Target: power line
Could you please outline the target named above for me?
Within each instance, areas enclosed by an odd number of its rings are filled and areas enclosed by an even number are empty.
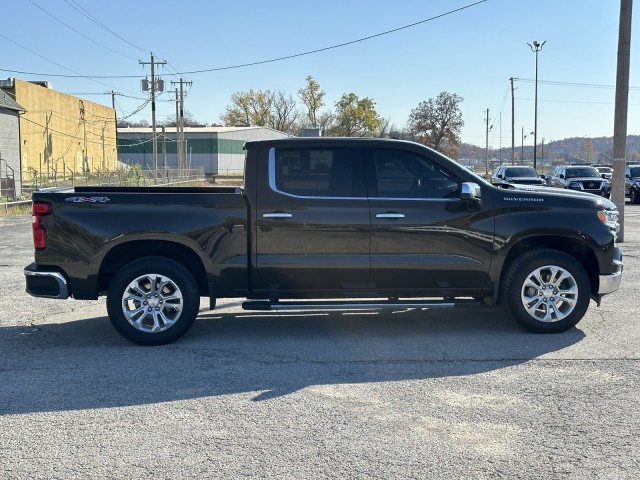
[[[357,39],[317,49],[265,60],[222,67],[218,67],[196,70],[179,72],[175,72],[175,75],[188,75],[243,68],[282,61],[323,52],[352,45],[407,29],[442,18],[486,2],[487,0],[480,0],[475,2],[450,11],[396,28]],[[76,75],[54,74],[13,70],[0,68],[1,71],[26,75],[72,78],[114,79],[135,78],[143,78],[146,76],[136,75]]]
[[[92,42],[100,46],[117,54],[133,60],[137,60],[135,58],[122,53],[111,48],[95,40],[79,31],[58,18],[54,15],[48,11],[43,8],[32,0],[27,0],[32,4],[46,14],[71,30]]]
[[[72,76],[70,75],[65,77],[72,78],[84,78],[95,82],[100,84],[112,88],[116,88],[112,86],[100,81],[95,79],[100,77],[92,77],[83,75],[48,58],[43,56],[8,37],[0,33],[0,37],[33,54],[47,61],[64,69],[72,72],[76,74]],[[0,70],[5,71],[13,72],[14,71],[1,69]]]
[[[615,89],[615,85],[598,84],[580,83],[575,82],[553,81],[548,81],[538,80],[538,83],[559,86],[564,86],[577,87],[588,88],[611,89]],[[515,78],[514,76],[514,80],[527,83],[533,83],[536,81],[531,79]],[[631,87],[630,85],[629,90],[640,90],[640,87]]]
[[[124,38],[113,31],[101,22],[84,8],[73,0],[65,0],[65,2],[77,11],[90,20],[105,30],[124,42],[136,49],[146,54],[150,52],[148,49],[144,49],[130,42]]]

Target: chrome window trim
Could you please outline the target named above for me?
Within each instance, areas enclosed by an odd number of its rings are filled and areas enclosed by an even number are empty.
[[[459,198],[454,198],[450,199],[444,198],[413,198],[391,197],[371,197],[367,196],[349,197],[319,196],[308,196],[298,195],[282,191],[277,188],[276,183],[275,152],[275,147],[270,147],[268,155],[268,167],[269,187],[274,192],[288,197],[302,199],[325,200],[363,200],[406,201],[439,202],[446,202],[454,200],[459,200]]]

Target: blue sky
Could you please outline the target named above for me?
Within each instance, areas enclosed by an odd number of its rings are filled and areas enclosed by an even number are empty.
[[[516,145],[520,145],[522,128],[528,136],[524,143],[531,145],[534,126],[534,94],[535,56],[526,43],[547,41],[539,55],[538,116],[538,142],[573,137],[612,136],[620,1],[614,0],[485,0],[397,0],[389,3],[358,0],[325,0],[321,2],[236,0],[232,2],[183,0],[179,2],[153,1],[15,0],[3,6],[3,27],[0,33],[0,78],[15,77],[25,80],[49,80],[57,90],[111,106],[111,89],[123,94],[115,97],[119,117],[131,114],[145,102],[139,80],[151,72],[138,61],[149,61],[150,52],[168,64],[156,70],[172,92],[179,77],[191,82],[184,107],[202,122],[219,122],[233,92],[264,89],[281,90],[296,96],[307,75],[314,77],[326,93],[325,101],[331,108],[344,92],[374,99],[378,113],[401,128],[413,108],[444,90],[462,96],[463,142],[484,146],[486,108],[493,126],[489,140],[492,147],[511,145],[511,114],[510,77],[521,79],[515,82],[515,115]],[[632,29],[628,134],[640,134],[640,63],[638,57],[639,26],[635,20]],[[190,74],[185,72],[216,69],[297,54],[349,42],[458,10],[462,10],[402,30],[338,48],[261,65]],[[157,114],[159,121],[175,113],[174,94],[165,93],[158,97]],[[105,30],[80,13],[80,7],[113,32]],[[151,118],[150,104],[131,119]],[[119,78],[70,78],[52,75],[114,76]]]

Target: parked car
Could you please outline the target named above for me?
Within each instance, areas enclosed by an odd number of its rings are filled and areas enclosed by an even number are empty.
[[[625,172],[625,196],[629,197],[631,203],[640,203],[640,165],[627,165]]]
[[[553,187],[568,189],[590,193],[606,197],[610,196],[611,185],[609,181],[603,178],[595,167],[584,165],[571,165],[567,166],[561,166],[554,170],[551,180]]]
[[[546,185],[546,181],[541,177],[533,167],[525,166],[515,166],[503,165],[496,168],[492,173],[491,182],[494,185],[503,187],[512,184],[539,185]]]
[[[594,166],[598,171],[601,177],[608,180],[609,182],[612,178],[613,174],[613,168],[607,166],[595,165]]]
[[[557,173],[560,168],[560,166],[554,166],[550,172],[546,174],[542,174],[541,176],[545,181],[547,186],[553,186],[553,182],[552,180],[556,175],[557,177]]]

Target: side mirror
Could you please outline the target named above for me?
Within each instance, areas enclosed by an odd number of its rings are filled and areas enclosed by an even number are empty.
[[[481,198],[481,189],[479,185],[473,182],[463,182],[461,186],[461,192],[460,196],[461,200],[469,201],[474,202],[479,202]]]
[[[559,178],[564,179],[565,177],[562,173],[561,175],[560,173]]]

